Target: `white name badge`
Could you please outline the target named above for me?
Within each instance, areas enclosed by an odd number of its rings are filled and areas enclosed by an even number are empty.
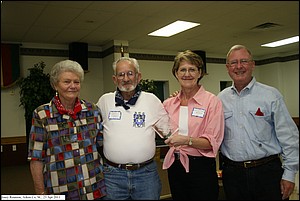
[[[192,115],[193,116],[203,118],[205,114],[205,109],[199,108],[193,108]]]
[[[121,111],[110,111],[108,117],[109,120],[120,120],[121,118]]]

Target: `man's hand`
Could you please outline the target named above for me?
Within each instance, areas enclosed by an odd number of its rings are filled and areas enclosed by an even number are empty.
[[[179,91],[176,91],[172,93],[169,97],[170,98],[177,96],[179,93]]]
[[[293,192],[294,191],[295,183],[285,180],[282,179],[280,183],[281,189],[282,198],[283,200],[288,198]]]

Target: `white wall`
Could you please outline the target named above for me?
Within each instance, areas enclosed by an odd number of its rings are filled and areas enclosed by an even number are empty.
[[[273,63],[260,66],[256,66],[254,73],[256,80],[260,82],[274,87],[278,89],[282,94],[286,103],[288,109],[292,117],[299,117],[299,60],[294,61]],[[232,81],[228,74],[225,65],[219,64],[207,64],[207,69],[208,75],[204,76],[200,82],[205,88],[207,90],[215,94],[218,94],[220,90],[220,81]]]
[[[287,105],[287,107],[292,117],[299,117],[299,59],[294,61],[287,62],[281,63],[274,63],[260,66],[255,69],[260,71],[260,81],[266,84],[274,87],[278,89],[282,94]]]
[[[1,137],[9,137],[26,136],[24,109],[21,107],[19,107],[20,102],[19,87],[15,86],[7,89],[1,89]],[[103,93],[103,68],[101,59],[95,59],[93,58],[88,60],[89,66],[89,72],[85,74],[84,83],[83,81],[80,96],[81,98],[93,102],[97,102],[99,98]],[[60,61],[68,58],[61,57],[35,56],[21,56],[20,60],[21,72],[25,77],[30,73],[27,69],[33,67],[33,65],[43,60],[46,65],[44,72],[48,74],[52,66],[56,63]]]
[[[284,97],[291,116],[295,117],[299,117],[299,60],[281,63],[274,63],[256,67],[255,74],[257,80],[264,83],[271,85],[279,89]],[[25,125],[24,112],[23,108],[19,107],[19,88],[15,86],[11,88],[1,90],[1,137],[9,137],[26,136]],[[97,102],[99,98],[107,89],[107,87],[113,90],[115,88],[111,79],[112,71],[112,66],[111,57],[105,59],[91,58],[88,60],[89,64],[89,72],[85,74],[85,79],[82,85],[80,97],[89,101]],[[180,88],[178,83],[171,71],[173,65],[173,61],[153,61],[139,60],[141,73],[144,79],[153,79],[159,81],[169,81],[169,92],[172,93]],[[218,94],[220,90],[220,81],[231,81],[224,64],[215,64],[207,63],[207,70],[208,74],[199,82],[205,87],[205,89],[215,94]],[[33,67],[33,65],[41,61],[44,61],[46,65],[45,72],[48,73],[53,65],[59,61],[67,58],[60,57],[38,56],[21,56],[20,60],[21,64],[22,74],[26,76],[29,73],[27,69]]]
[[[89,66],[89,72],[85,73],[85,77],[81,87],[80,97],[89,101],[93,102],[97,102],[100,97],[103,93],[104,89],[103,80],[103,69],[102,60],[100,59],[90,59],[88,60]]]
[[[140,71],[142,74],[142,79],[152,79],[158,81],[168,81],[169,85],[169,92],[173,92],[180,89],[180,87],[175,77],[173,76],[172,71],[173,62],[167,61],[151,61],[142,60],[138,61],[140,65]]]

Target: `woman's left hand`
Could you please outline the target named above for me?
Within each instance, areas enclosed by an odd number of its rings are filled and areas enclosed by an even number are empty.
[[[188,138],[188,136],[178,135],[173,135],[164,141],[167,145],[177,147],[183,145],[188,145],[189,136]]]

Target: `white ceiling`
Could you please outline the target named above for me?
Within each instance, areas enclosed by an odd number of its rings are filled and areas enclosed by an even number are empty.
[[[72,42],[84,42],[92,46],[102,47],[112,40],[124,40],[129,42],[129,53],[133,50],[162,51],[178,52],[186,49],[205,51],[207,56],[215,56],[224,57],[231,46],[235,44],[244,44],[251,49],[255,57],[263,58],[272,55],[282,55],[299,52],[299,43],[273,48],[259,47],[264,43],[299,35],[299,1],[4,1],[1,5],[1,42],[60,44],[66,45]],[[149,33],[179,19],[200,23],[201,25],[168,38],[161,38],[146,35]],[[252,29],[254,27],[265,23],[275,23],[280,25],[265,29]]]

